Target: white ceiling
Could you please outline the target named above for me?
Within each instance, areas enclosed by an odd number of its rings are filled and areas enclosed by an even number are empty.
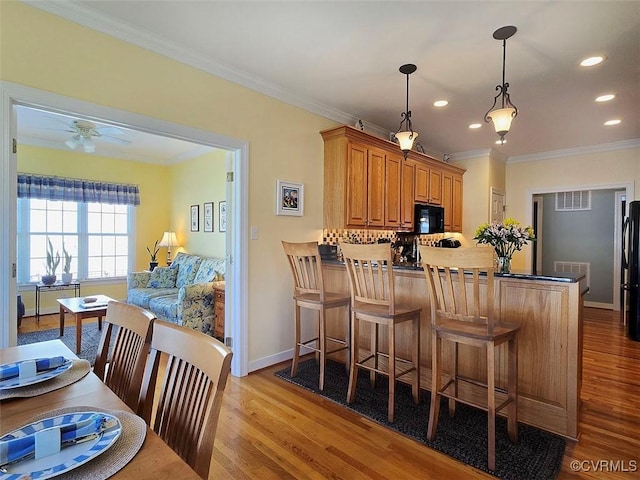
[[[516,1],[502,2],[412,1],[142,1],[63,1],[25,3],[38,7],[344,123],[362,119],[366,129],[380,133],[397,130],[405,107],[406,79],[397,69],[404,63],[415,63],[419,69],[410,78],[410,105],[414,129],[426,151],[461,158],[494,148],[510,158],[540,157],[549,152],[640,145],[640,9],[637,1]],[[520,109],[504,146],[495,146],[497,137],[491,126],[482,122],[502,75],[502,43],[492,38],[493,31],[504,25],[515,25],[519,31],[507,42],[506,78],[513,103]],[[582,58],[597,54],[607,57],[604,63],[587,69],[578,65]],[[616,93],[616,99],[603,105],[593,100],[604,93]],[[431,104],[438,99],[448,99],[449,106],[438,109]],[[620,125],[607,127],[602,124],[613,117],[622,120]],[[484,125],[478,131],[467,128],[473,121]]]

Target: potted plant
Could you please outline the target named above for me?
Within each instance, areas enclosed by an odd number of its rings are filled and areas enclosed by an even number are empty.
[[[54,253],[52,244],[49,238],[47,236],[47,245],[46,262],[45,266],[46,270],[46,275],[41,276],[41,280],[44,285],[51,285],[55,283],[56,279],[56,273],[55,273],[60,262],[60,256],[59,252]]]
[[[68,285],[72,280],[72,275],[70,271],[72,256],[66,249],[64,243],[62,248],[63,252],[63,265],[62,284]]]
[[[156,268],[158,264],[157,259],[157,255],[159,251],[158,242],[156,239],[154,246],[152,251],[148,246],[146,248],[149,253],[150,257],[149,270],[152,271]]]

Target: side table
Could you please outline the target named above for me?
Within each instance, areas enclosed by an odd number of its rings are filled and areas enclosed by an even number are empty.
[[[57,282],[51,285],[45,285],[40,282],[35,285],[36,289],[35,301],[36,315],[36,320],[39,324],[40,314],[40,299],[42,291],[52,291],[69,290],[74,289],[74,297],[81,297],[80,286],[80,281],[74,281],[67,284],[64,284],[60,282]]]

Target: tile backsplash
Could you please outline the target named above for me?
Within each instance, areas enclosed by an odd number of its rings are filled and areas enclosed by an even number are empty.
[[[332,245],[337,245],[342,242],[349,243],[358,243],[365,244],[376,243],[381,239],[387,239],[392,243],[396,242],[399,236],[397,232],[392,230],[345,229],[324,229],[322,243]],[[448,234],[441,234],[419,235],[419,243],[422,245],[434,246],[438,240],[445,238]]]

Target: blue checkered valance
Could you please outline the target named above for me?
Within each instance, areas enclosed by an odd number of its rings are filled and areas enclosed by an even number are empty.
[[[18,198],[31,198],[51,200],[83,202],[92,202],[108,204],[131,205],[140,206],[139,186],[135,185],[108,183],[98,181],[19,173],[17,177],[18,181],[17,192]]]

